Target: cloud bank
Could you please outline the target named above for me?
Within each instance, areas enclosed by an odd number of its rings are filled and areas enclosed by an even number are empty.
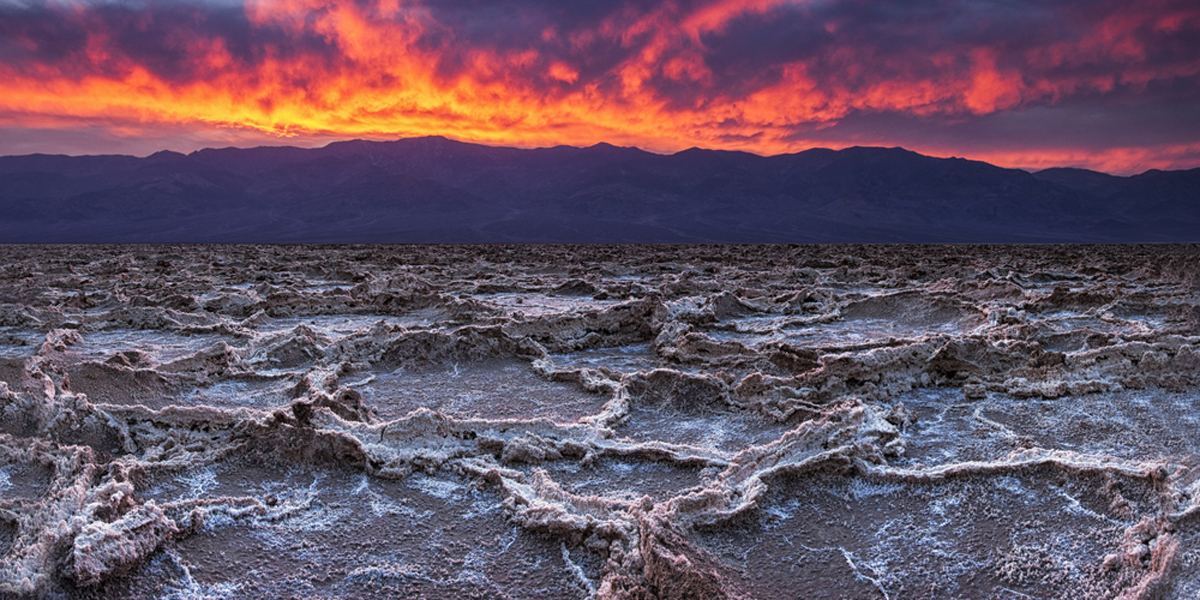
[[[107,140],[152,140],[156,145],[264,142],[303,144],[346,137],[388,138],[437,134],[469,141],[529,147],[607,142],[666,152],[697,146],[776,154],[818,146],[899,145],[931,154],[968,156],[1011,166],[1076,165],[1123,173],[1200,165],[1200,8],[1192,0],[926,1],[907,2],[742,0],[610,1],[494,0],[270,0],[82,2],[0,2],[0,151],[37,148],[34,138],[70,153],[72,141],[87,151]]]

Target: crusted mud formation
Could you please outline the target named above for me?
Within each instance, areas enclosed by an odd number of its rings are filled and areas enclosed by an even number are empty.
[[[1200,249],[1193,246],[1051,247],[693,246],[5,247],[0,265],[0,598],[596,598],[607,599],[980,598],[1196,598],[1200,585]]]

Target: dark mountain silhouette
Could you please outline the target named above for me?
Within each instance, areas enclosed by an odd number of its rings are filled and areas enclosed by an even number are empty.
[[[666,156],[604,144],[585,148],[561,147],[527,150],[474,145],[432,136],[388,142],[349,141],[314,149],[283,147],[208,149],[186,155],[163,151],[147,157],[39,155],[0,157],[0,242],[25,242],[961,242],[1200,242],[1200,169],[1119,177],[1078,169],[1054,169],[1033,173],[968,160],[934,158],[897,148],[815,149],[795,154],[761,157],[747,153],[693,149]]]

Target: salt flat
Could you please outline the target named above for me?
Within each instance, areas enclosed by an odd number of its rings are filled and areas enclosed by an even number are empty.
[[[0,598],[1195,598],[1200,586],[1200,246],[506,246],[0,246]]]

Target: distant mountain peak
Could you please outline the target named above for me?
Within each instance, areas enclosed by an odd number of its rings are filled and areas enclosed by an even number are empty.
[[[147,159],[156,160],[174,160],[183,159],[187,157],[185,154],[169,150],[161,150],[148,156]]]

